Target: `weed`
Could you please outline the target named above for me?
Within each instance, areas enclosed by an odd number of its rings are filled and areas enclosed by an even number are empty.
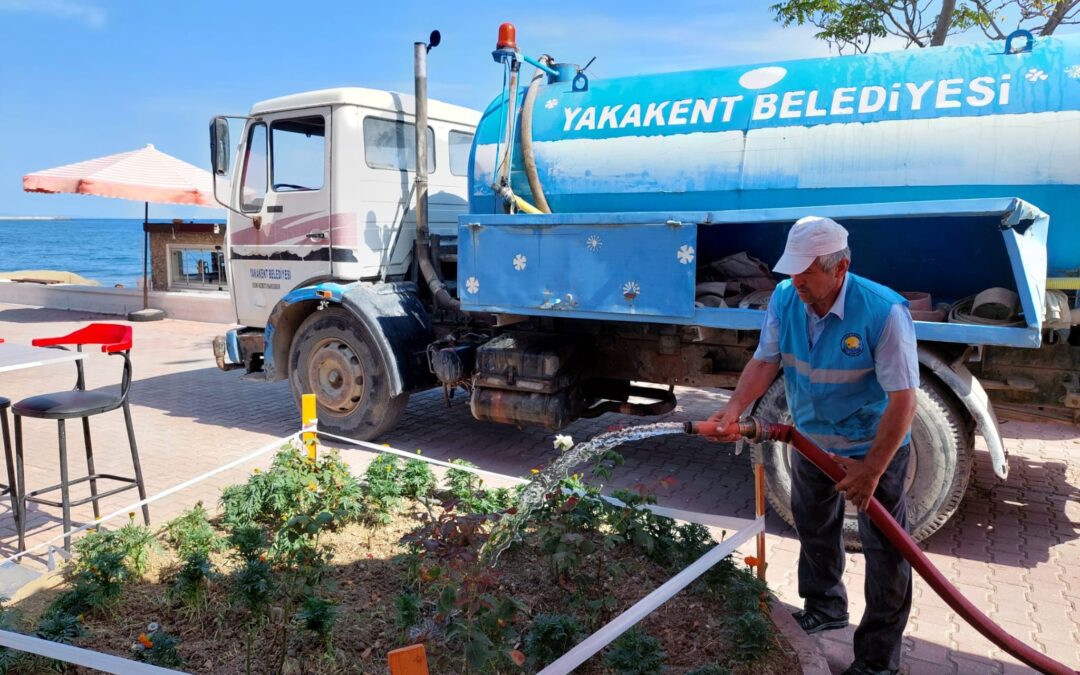
[[[134,514],[127,523],[117,530],[109,531],[100,529],[91,530],[73,545],[77,556],[75,565],[77,570],[85,570],[93,566],[100,556],[108,554],[119,554],[121,562],[127,572],[134,577],[141,577],[147,570],[150,551],[159,548],[149,527],[134,524]]]
[[[485,489],[481,478],[472,472],[452,468],[447,471],[446,476],[447,490],[457,500],[456,508],[459,512],[482,514],[498,513],[504,511],[512,506],[514,502],[514,497],[511,491],[505,488]],[[465,460],[455,459],[450,463],[463,467],[476,468],[473,464]]]
[[[662,649],[659,640],[649,635],[643,630],[635,626],[616,640],[605,652],[604,663],[619,675],[652,675],[664,672],[665,668],[664,661],[667,655]]]
[[[772,632],[772,627],[765,615],[757,608],[749,611],[743,612],[728,623],[725,629],[726,637],[736,658],[743,662],[755,661],[768,651],[771,644]]]
[[[564,654],[580,641],[583,633],[583,628],[574,616],[561,614],[539,614],[533,620],[524,638],[524,649],[530,670],[540,670]]]

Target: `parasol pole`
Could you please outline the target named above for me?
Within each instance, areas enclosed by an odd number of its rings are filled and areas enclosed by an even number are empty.
[[[143,227],[144,237],[143,260],[143,309],[134,311],[128,313],[127,317],[129,321],[153,321],[165,318],[165,311],[158,309],[150,309],[148,300],[149,286],[148,272],[149,256],[148,229],[148,202],[144,202],[144,220]]]
[[[148,302],[148,202],[144,202],[144,218],[143,229],[144,233],[143,268],[143,309],[149,309]]]

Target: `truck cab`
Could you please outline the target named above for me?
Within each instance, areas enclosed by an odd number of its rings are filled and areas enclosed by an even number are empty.
[[[268,380],[287,376],[285,369],[266,369],[274,355],[265,353],[265,332],[276,310],[281,313],[291,292],[325,283],[381,283],[405,281],[413,260],[416,152],[413,96],[387,91],[348,86],[269,99],[255,104],[247,117],[215,118],[211,131],[215,147],[215,195],[229,209],[227,240],[230,288],[240,329],[224,337],[215,350],[250,373],[264,373]],[[470,109],[430,100],[427,132],[430,224],[431,234],[452,247],[458,217],[467,207],[467,177],[473,134],[480,114]],[[241,128],[239,144],[230,146],[228,128]],[[276,325],[277,330],[295,330],[295,325]]]

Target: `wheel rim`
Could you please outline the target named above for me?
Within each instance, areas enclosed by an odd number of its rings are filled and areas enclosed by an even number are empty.
[[[318,343],[312,353],[308,368],[308,381],[317,397],[318,404],[331,413],[346,415],[354,411],[363,399],[365,380],[364,370],[359,358],[350,346],[340,339],[330,338]]]

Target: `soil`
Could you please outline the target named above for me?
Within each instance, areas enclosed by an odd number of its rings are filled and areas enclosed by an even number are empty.
[[[418,511],[398,513],[388,525],[375,528],[355,523],[330,536],[335,548],[329,587],[340,608],[329,647],[317,644],[310,635],[294,628],[287,631],[284,665],[280,670],[282,628],[293,610],[271,610],[271,621],[254,634],[250,672],[245,666],[247,637],[242,610],[232,605],[225,575],[210,588],[208,605],[201,613],[170,605],[165,598],[166,581],[178,562],[174,553],[164,550],[153,553],[149,572],[138,582],[126,586],[119,605],[108,614],[83,616],[86,633],[74,644],[131,659],[133,644],[151,621],[159,623],[162,630],[181,639],[179,651],[192,673],[388,673],[386,653],[412,643],[396,624],[394,599],[403,589],[407,564],[400,538],[417,526]],[[775,631],[772,645],[760,659],[751,663],[730,663],[731,653],[720,629],[724,618],[723,602],[691,589],[683,590],[640,624],[651,635],[660,639],[667,654],[668,673],[678,674],[712,662],[728,666],[738,675],[799,672],[794,652]],[[520,627],[522,634],[530,617],[542,612],[567,613],[567,591],[561,588],[549,567],[548,558],[532,541],[503,553],[497,568],[503,590],[523,603],[526,612]],[[609,620],[673,576],[671,571],[646,559],[635,547],[626,545],[605,554],[604,565],[620,564],[624,571],[609,584],[616,599],[615,609],[599,623]],[[58,572],[21,591],[11,603],[23,616],[22,630],[31,634],[38,616],[58,594],[70,587]],[[460,661],[452,660],[436,639],[426,645],[432,675],[459,673]],[[589,675],[609,672],[598,655],[575,671]],[[214,560],[216,570],[227,572],[231,563],[220,556]],[[92,672],[72,667],[68,672]]]

